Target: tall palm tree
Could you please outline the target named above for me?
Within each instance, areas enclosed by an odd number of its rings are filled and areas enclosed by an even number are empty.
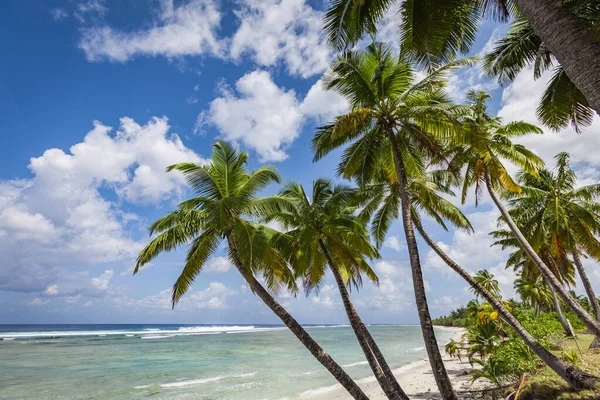
[[[291,239],[293,265],[303,279],[306,290],[320,287],[324,280],[327,269],[332,272],[342,299],[345,310],[352,328],[375,376],[388,399],[409,399],[401,388],[377,345],[351,302],[347,286],[353,285],[358,288],[362,282],[362,273],[377,284],[378,278],[367,262],[367,258],[379,258],[379,253],[371,244],[364,223],[355,213],[357,206],[356,190],[344,185],[333,185],[331,181],[324,179],[314,180],[311,201],[300,184],[291,182],[279,194],[293,206],[271,215],[266,219],[279,221],[286,229],[286,233]]]
[[[151,225],[150,234],[158,234],[139,254],[134,272],[163,252],[172,250],[183,245],[190,244],[183,270],[173,286],[172,301],[174,306],[189,288],[221,241],[226,241],[231,262],[246,281],[252,290],[283,322],[312,354],[355,399],[367,400],[368,398],[358,386],[334,360],[316,343],[304,328],[285,310],[256,278],[257,273],[262,275],[269,288],[275,290],[282,286],[294,287],[294,278],[284,258],[270,245],[273,232],[266,227],[251,221],[286,208],[288,202],[277,196],[257,198],[257,192],[274,182],[281,180],[276,170],[267,165],[250,172],[246,169],[247,154],[237,152],[228,142],[218,141],[213,144],[212,162],[202,166],[191,163],[176,164],[166,169],[181,171],[196,196],[181,203],[179,207]]]
[[[521,193],[522,189],[512,178],[506,170],[500,158],[508,160],[533,176],[538,177],[538,169],[544,164],[541,159],[521,145],[512,143],[512,138],[531,133],[541,133],[540,129],[533,125],[520,121],[512,122],[504,125],[499,117],[492,117],[487,114],[486,102],[490,95],[483,92],[470,92],[468,96],[471,106],[471,115],[463,119],[466,132],[462,139],[468,144],[461,149],[457,151],[450,163],[450,169],[457,171],[466,165],[463,189],[462,201],[465,201],[468,188],[474,184],[477,199],[482,193],[482,183],[486,186],[488,193],[523,250],[539,269],[551,288],[560,296],[567,305],[585,324],[594,334],[600,334],[600,323],[588,314],[577,301],[573,299],[549,268],[539,256],[518,227],[500,198],[496,190],[501,189],[511,192]]]
[[[473,277],[477,282],[489,292],[497,298],[501,298],[501,293],[498,282],[495,278],[493,274],[488,271],[489,270],[484,269],[477,272]],[[472,288],[472,290],[476,297],[480,297],[478,291]]]
[[[325,31],[329,42],[335,49],[344,49],[356,43],[366,34],[376,35],[377,24],[387,13],[396,12],[401,32],[399,40],[402,53],[410,56],[426,67],[450,61],[459,53],[466,54],[474,43],[481,18],[488,15],[504,22],[521,15],[528,23],[544,45],[558,61],[570,80],[584,95],[592,109],[600,113],[600,42],[597,35],[598,24],[590,25],[570,9],[569,4],[582,2],[558,0],[503,0],[481,1],[457,0],[384,0],[374,1],[332,0],[325,16]],[[391,5],[398,6],[396,10],[390,10]],[[590,11],[598,12],[597,6]]]
[[[349,169],[342,172],[348,177],[361,170],[366,174],[378,168],[378,159],[386,158],[386,164],[392,166],[398,181],[398,196],[390,203],[390,207],[400,208],[412,273],[415,296],[426,348],[438,387],[443,397],[452,400],[456,397],[441,357],[428,308],[418,250],[412,223],[410,197],[408,191],[408,177],[423,175],[425,170],[424,157],[440,157],[444,149],[435,136],[449,134],[454,125],[447,120],[454,108],[449,104],[443,91],[443,71],[436,71],[422,81],[415,83],[414,73],[409,64],[394,56],[388,45],[373,43],[365,50],[353,50],[345,52],[336,59],[326,74],[325,81],[328,89],[333,89],[348,99],[352,108],[350,112],[337,118],[333,124],[322,127],[312,140],[316,161],[332,150],[350,142],[354,142],[342,156]],[[468,62],[462,62],[446,68],[450,68]]]

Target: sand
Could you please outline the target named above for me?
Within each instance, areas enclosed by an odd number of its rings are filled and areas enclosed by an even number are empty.
[[[399,383],[411,399],[441,399],[428,359],[424,359],[393,370]],[[477,381],[473,384],[470,383],[470,376],[464,374],[473,368],[465,358],[461,361],[448,357],[443,350],[444,343],[440,343],[444,363],[457,393],[461,398],[474,398],[472,391],[489,387],[489,383]],[[330,400],[334,399],[347,400],[353,399],[340,385],[323,389],[302,397],[303,400]],[[358,380],[359,385],[371,400],[387,400],[374,377]],[[459,339],[466,330],[459,328],[444,328],[456,331],[455,340]]]

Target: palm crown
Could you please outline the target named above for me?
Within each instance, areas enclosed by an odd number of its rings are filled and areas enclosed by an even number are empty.
[[[371,245],[364,223],[355,213],[357,206],[356,190],[345,185],[335,185],[328,179],[318,179],[313,183],[312,202],[301,185],[293,182],[287,184],[278,196],[290,202],[291,206],[268,215],[267,220],[275,220],[283,225],[289,238],[286,244],[294,251],[290,258],[296,274],[304,278],[305,289],[309,290],[322,284],[328,264],[327,256],[330,256],[345,282],[349,282],[357,286],[361,284],[363,273],[372,281],[378,282],[377,276],[368,264],[367,259],[380,258],[377,250]]]
[[[521,191],[520,187],[512,178],[503,164],[502,159],[509,161],[531,174],[537,177],[537,169],[543,165],[543,160],[522,145],[513,143],[510,139],[532,133],[543,133],[538,127],[523,121],[515,121],[504,125],[499,117],[492,117],[487,114],[486,102],[490,97],[487,93],[471,91],[468,95],[469,102],[471,109],[469,114],[462,117],[464,129],[464,133],[458,141],[463,143],[455,149],[449,164],[450,170],[459,171],[465,166],[461,200],[465,202],[469,186],[475,185],[476,203],[481,195],[487,173],[495,187],[518,193]]]
[[[190,244],[183,270],[173,286],[172,300],[174,305],[189,288],[194,279],[202,270],[208,259],[217,249],[221,241],[225,239],[235,245],[242,265],[235,267],[242,268],[242,273],[252,275],[260,272],[265,278],[270,288],[276,289],[282,284],[293,285],[292,275],[284,260],[270,244],[270,229],[253,221],[285,206],[285,202],[275,196],[261,198],[257,196],[257,192],[274,182],[279,182],[279,175],[273,167],[263,166],[251,172],[246,169],[247,153],[238,153],[228,142],[218,141],[213,144],[212,160],[206,165],[198,165],[191,163],[180,163],[168,167],[168,171],[176,170],[181,172],[196,196],[181,203],[179,207],[151,225],[150,234],[159,234],[140,252],[135,269],[135,273],[162,252],[169,251],[186,244]]]

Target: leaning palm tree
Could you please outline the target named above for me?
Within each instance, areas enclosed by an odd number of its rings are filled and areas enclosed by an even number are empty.
[[[486,101],[490,96],[484,92],[470,92],[468,96],[471,107],[471,115],[464,118],[465,133],[461,139],[467,144],[456,152],[449,164],[452,171],[459,171],[465,166],[462,199],[464,204],[469,186],[475,186],[476,202],[482,192],[482,186],[485,185],[490,196],[521,247],[540,271],[550,286],[563,300],[566,304],[594,334],[600,334],[600,323],[588,314],[577,301],[573,299],[549,268],[539,256],[523,234],[498,195],[497,190],[501,189],[509,192],[522,193],[521,187],[512,178],[502,163],[503,158],[520,167],[526,172],[535,177],[539,176],[538,169],[543,166],[543,161],[524,146],[512,143],[512,138],[531,133],[541,133],[540,129],[533,125],[520,121],[503,124],[500,118],[487,115]]]
[[[452,0],[388,0],[374,1],[332,0],[325,16],[325,33],[331,46],[337,49],[345,49],[355,44],[366,34],[373,36],[377,33],[377,25],[387,13],[396,13],[401,33],[399,39],[401,52],[426,66],[444,63],[454,59],[458,53],[466,54],[474,43],[481,18],[485,16],[491,16],[504,23],[512,18],[523,17],[551,55],[556,58],[570,80],[584,95],[592,109],[600,113],[600,42],[598,38],[598,25],[580,17],[570,4],[588,8],[593,20],[598,21],[598,8],[589,1],[537,0],[496,0],[488,1]]]
[[[426,215],[440,224],[446,230],[445,220],[460,228],[471,231],[472,227],[467,219],[458,208],[440,194],[453,195],[447,184],[452,181],[452,174],[443,174],[442,171],[430,170],[426,175],[428,179],[412,179],[410,187],[413,217],[413,223],[420,234],[434,252],[453,270],[459,275],[484,299],[497,311],[497,317],[486,309],[486,320],[496,320],[498,316],[511,327],[529,348],[544,362],[569,384],[576,388],[594,388],[598,379],[566,363],[548,350],[531,335],[511,313],[507,303],[502,301],[496,293],[492,293],[446,254],[442,249],[426,232],[421,222],[420,214]],[[363,184],[363,190],[371,200],[367,202],[361,213],[362,217],[368,219],[374,214],[372,225],[372,234],[377,238],[382,241],[386,234],[389,227],[389,221],[397,216],[397,206],[394,206],[393,200],[397,191],[397,183],[392,179],[394,174],[382,174],[388,180],[384,182],[376,180],[382,177],[375,178],[375,183],[369,185]],[[472,317],[479,317],[482,311],[482,305],[473,299],[466,308]],[[357,173],[354,178],[365,178],[363,174]],[[344,170],[343,162],[339,169]]]
[[[546,89],[537,110],[537,116],[543,124],[557,130],[564,128],[570,124],[578,133],[583,128],[591,124],[595,114],[584,95],[573,83],[560,64],[556,65],[556,60],[525,18],[520,17],[513,22],[507,35],[496,43],[494,49],[484,57],[482,67],[489,76],[497,77],[499,83],[503,84],[513,81],[518,73],[528,66],[532,64],[534,80],[540,78],[545,71],[554,69],[552,77],[547,84]],[[600,15],[598,8],[593,6],[595,0],[590,1],[573,1],[565,2],[567,7],[591,28],[597,25],[597,20]],[[596,28],[593,33],[600,39],[600,30]]]
[[[279,195],[293,206],[270,215],[266,220],[280,222],[286,230],[293,251],[290,257],[297,273],[303,280],[307,292],[322,285],[327,271],[331,271],[337,284],[348,319],[369,364],[382,389],[389,399],[409,399],[401,388],[377,345],[351,302],[348,290],[352,285],[357,288],[362,284],[362,274],[377,284],[379,279],[369,265],[367,259],[379,258],[379,253],[371,244],[363,221],[355,213],[358,205],[356,190],[345,185],[334,185],[330,180],[320,179],[314,181],[310,200],[301,185],[293,182],[286,185]]]
[[[173,286],[172,295],[173,307],[188,290],[196,277],[202,270],[211,254],[215,252],[221,242],[226,241],[231,262],[246,281],[252,290],[282,321],[315,357],[355,399],[367,400],[368,398],[358,386],[334,360],[315,342],[304,328],[282,307],[256,277],[261,274],[270,289],[276,290],[282,286],[294,287],[294,278],[284,258],[270,244],[274,232],[252,220],[283,209],[287,206],[287,201],[277,196],[257,198],[257,192],[274,182],[279,182],[280,178],[276,170],[267,165],[250,172],[246,169],[247,154],[237,152],[228,142],[218,141],[213,144],[212,162],[202,166],[191,163],[176,164],[166,169],[180,171],[196,196],[181,203],[179,207],[151,225],[150,234],[158,234],[139,254],[134,273],[161,253],[190,243],[184,268]]]
[[[509,195],[511,208],[510,212],[525,220],[524,224],[525,230],[531,235],[536,236],[550,244],[557,259],[562,260],[561,264],[570,266],[571,262],[568,258],[570,254],[576,267],[593,310],[596,320],[600,321],[600,308],[594,291],[581,260],[582,255],[600,261],[600,241],[597,237],[600,232],[600,205],[596,202],[600,194],[600,184],[593,184],[576,188],[577,176],[570,167],[570,157],[568,153],[562,152],[556,156],[556,172],[545,170],[539,171],[539,179],[525,173],[520,174],[519,179],[522,189],[521,196]]]
[[[326,73],[325,80],[328,89],[332,89],[347,98],[352,108],[350,112],[337,118],[333,124],[322,127],[312,140],[316,161],[332,150],[350,142],[354,142],[342,156],[349,169],[341,171],[348,178],[361,169],[366,176],[378,168],[378,160],[384,157],[387,165],[392,166],[398,181],[398,195],[391,206],[400,207],[412,273],[415,297],[425,344],[438,388],[444,398],[452,400],[456,397],[444,365],[434,332],[428,307],[417,244],[412,223],[410,199],[408,188],[409,177],[423,175],[425,170],[425,158],[440,157],[444,148],[436,137],[448,134],[456,126],[449,121],[454,107],[448,103],[443,88],[443,71],[469,62],[464,61],[435,72],[420,82],[415,82],[414,73],[409,64],[393,55],[389,46],[379,43],[373,43],[365,50],[350,50],[339,56]]]

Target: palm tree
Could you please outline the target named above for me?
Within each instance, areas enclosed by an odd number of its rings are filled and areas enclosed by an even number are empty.
[[[417,244],[412,223],[410,198],[408,190],[409,177],[423,175],[425,170],[424,160],[441,156],[444,148],[433,135],[449,134],[454,125],[448,120],[454,109],[447,101],[443,89],[443,71],[468,62],[462,62],[433,73],[422,81],[414,84],[414,73],[409,64],[393,55],[389,46],[374,42],[365,50],[352,50],[340,55],[326,73],[325,80],[328,89],[333,89],[348,99],[352,108],[350,112],[337,118],[333,124],[322,127],[312,140],[316,161],[332,150],[349,142],[353,142],[341,158],[347,169],[341,172],[348,178],[361,169],[366,176],[378,169],[382,158],[386,160],[385,165],[391,165],[398,182],[398,196],[389,203],[388,207],[400,208],[412,273],[414,291],[425,344],[438,387],[443,397],[452,400],[456,397],[442,360],[428,309]]]
[[[515,279],[514,286],[516,292],[525,304],[535,309],[535,316],[538,317],[542,309],[549,309],[552,302],[552,295],[542,276],[538,272],[536,276],[527,277],[522,270],[517,273],[517,278]]]
[[[534,70],[534,79],[538,79],[547,70],[554,68],[553,76],[548,83],[540,104],[537,110],[537,114],[542,123],[556,130],[562,129],[571,124],[577,132],[591,123],[595,114],[584,95],[573,83],[560,65],[556,65],[556,60],[525,18],[519,17],[513,22],[507,35],[496,43],[494,49],[488,54],[484,58],[482,67],[489,76],[495,76],[501,84],[512,81],[521,70],[528,65],[533,64]],[[564,2],[567,7],[591,28],[595,27],[599,14],[598,10],[591,2],[581,1]],[[596,28],[593,33],[600,39],[600,31]]]
[[[509,195],[511,211],[520,218],[525,220],[524,225],[526,231],[551,244],[553,252],[563,265],[571,265],[571,261],[566,258],[570,254],[579,274],[593,310],[596,320],[600,321],[600,306],[597,301],[593,288],[580,259],[580,255],[587,255],[600,262],[600,241],[596,238],[600,231],[600,206],[596,201],[600,193],[600,184],[594,184],[575,189],[577,178],[574,172],[570,167],[570,155],[564,151],[556,156],[556,173],[548,170],[539,171],[539,179],[525,173],[520,174],[519,179],[522,189],[522,196]]]
[[[470,92],[468,96],[472,109],[471,115],[463,119],[466,131],[463,138],[467,145],[457,151],[450,163],[450,168],[455,171],[459,171],[466,164],[462,200],[464,204],[469,186],[475,185],[476,199],[481,195],[481,188],[484,183],[493,201],[507,224],[522,248],[540,271],[550,286],[563,300],[572,311],[585,323],[588,328],[596,334],[600,334],[600,324],[584,310],[560,283],[549,267],[545,264],[525,237],[505,207],[496,191],[500,188],[510,192],[522,193],[522,189],[507,172],[502,162],[501,158],[512,162],[533,176],[538,177],[538,170],[543,164],[542,160],[524,147],[513,143],[510,139],[530,133],[541,133],[539,128],[521,121],[516,121],[503,125],[500,118],[489,116],[486,111],[486,101],[490,96],[483,92]]]
[[[357,208],[356,190],[344,185],[333,185],[331,181],[324,179],[318,179],[313,183],[312,202],[307,195],[302,186],[296,183],[288,183],[279,195],[291,203],[292,207],[270,215],[267,220],[275,220],[283,224],[286,229],[286,235],[290,237],[294,253],[291,258],[300,276],[304,278],[304,284],[307,291],[320,287],[324,280],[327,268],[332,272],[343,301],[345,310],[352,328],[375,376],[388,398],[408,400],[408,397],[401,388],[377,345],[352,304],[347,287],[353,285],[358,288],[362,282],[362,273],[377,284],[379,280],[365,258],[379,258],[379,253],[371,244],[363,221],[354,214]]]
[[[566,3],[582,4],[579,2],[566,2],[562,0],[507,0],[484,1],[450,0],[406,0],[398,2],[391,0],[372,1],[332,0],[325,17],[325,31],[330,45],[337,49],[344,49],[355,44],[366,34],[376,35],[377,23],[389,12],[397,12],[401,33],[398,39],[402,53],[411,57],[423,65],[428,66],[445,63],[454,59],[458,53],[466,54],[474,43],[480,20],[483,16],[490,15],[503,22],[521,16],[527,21],[544,46],[558,61],[567,76],[585,97],[593,110],[600,112],[600,44],[597,24],[591,25],[581,18]],[[594,18],[598,19],[598,7],[588,7]],[[391,11],[390,7],[397,4],[400,9]]]
[[[463,348],[463,344],[460,342],[453,340],[455,339],[450,339],[450,340],[445,346],[445,351],[451,358],[455,358],[456,357],[460,362],[461,358],[461,351]]]
[[[238,153],[228,142],[218,141],[213,144],[212,162],[202,166],[191,163],[176,164],[166,169],[180,171],[197,196],[181,203],[177,209],[151,225],[150,234],[158,234],[139,254],[134,273],[161,253],[191,243],[182,272],[173,286],[172,297],[173,307],[190,287],[195,278],[202,270],[207,260],[216,250],[220,242],[227,241],[230,260],[246,281],[254,293],[272,310],[315,357],[355,399],[367,400],[368,398],[357,385],[333,359],[322,349],[290,314],[283,308],[256,278],[256,274],[261,274],[270,289],[276,290],[283,285],[294,288],[294,277],[283,257],[270,245],[273,232],[266,227],[253,222],[252,218],[259,218],[288,207],[286,200],[276,196],[260,198],[255,194],[269,184],[280,180],[277,170],[269,166],[263,166],[251,172],[246,169],[247,153]]]
[[[535,235],[535,230],[524,229],[522,223],[522,215],[518,215],[518,209],[514,208],[509,211],[520,227],[522,231],[528,232],[527,240],[535,250],[537,254],[550,269],[552,273],[561,284],[574,284],[574,274],[572,263],[566,257],[562,257],[553,251],[552,247],[548,245],[550,238],[544,235]],[[517,248],[510,255],[507,261],[506,268],[512,267],[514,271],[519,271],[521,280],[525,280],[531,282],[535,282],[540,275],[540,272],[532,261],[520,246],[514,235],[511,231],[503,230],[498,230],[490,233],[496,238],[500,238],[491,245],[501,245],[503,249],[510,248]],[[575,337],[575,334],[569,321],[564,315],[562,311],[562,307],[555,291],[550,286],[542,274],[541,279],[543,284],[538,290],[540,295],[547,292],[560,321],[566,336]],[[503,217],[499,219],[503,222]],[[527,225],[529,229],[531,225]]]
[[[495,297],[499,299],[501,298],[501,294],[498,282],[495,278],[493,274],[488,271],[489,270],[484,269],[477,272],[472,278],[479,283],[483,287]],[[472,288],[471,289],[477,298],[480,295],[478,291]]]

